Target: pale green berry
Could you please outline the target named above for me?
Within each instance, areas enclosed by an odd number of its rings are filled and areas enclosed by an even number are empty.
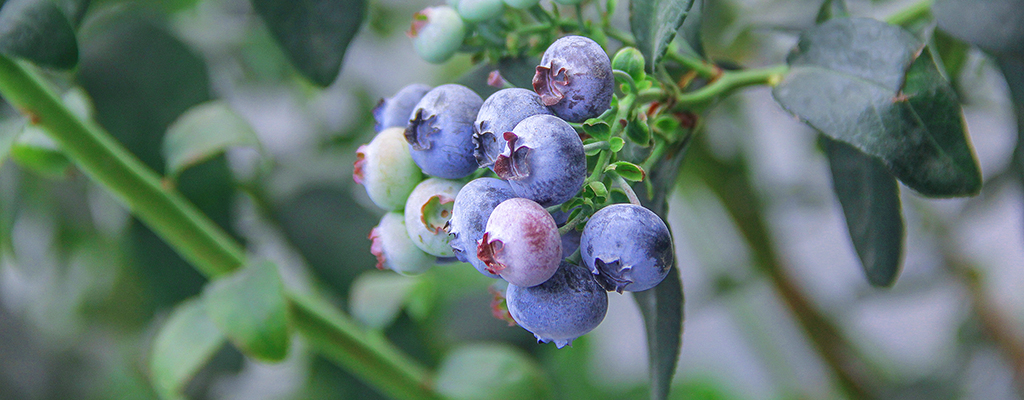
[[[448,6],[436,6],[427,8],[415,14],[408,34],[412,39],[414,49],[421,58],[432,63],[441,63],[449,59],[461,46],[466,33],[466,25],[456,10]]]
[[[379,224],[371,230],[369,238],[372,242],[371,247],[371,252],[377,259],[376,268],[393,270],[403,275],[413,275],[421,273],[430,268],[435,262],[435,257],[424,252],[412,242],[408,234],[403,215],[397,212],[389,212],[383,216]]]
[[[369,197],[377,206],[390,211],[402,210],[409,195],[413,189],[422,178],[422,173],[413,160],[404,137],[404,129],[396,127],[383,130],[368,144],[359,147],[354,165],[353,178],[357,183],[363,184]]]
[[[502,0],[460,0],[457,9],[462,18],[471,22],[480,22],[496,18],[501,15],[503,8]]]
[[[462,186],[459,182],[438,178],[428,178],[414,188],[405,205],[405,223],[408,234],[415,245],[427,253],[439,257],[453,257],[454,253],[450,246],[450,238],[444,227],[451,217],[455,198]]]

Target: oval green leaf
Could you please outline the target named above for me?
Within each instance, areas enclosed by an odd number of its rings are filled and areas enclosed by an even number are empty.
[[[840,18],[828,21],[803,33],[796,48],[788,60],[792,67],[783,81],[773,89],[773,94],[783,108],[830,137],[850,144],[866,154],[879,158],[898,179],[925,196],[944,197],[974,195],[981,189],[980,169],[968,138],[962,112],[951,86],[940,74],[928,50],[909,33],[897,27],[869,19]]]
[[[263,20],[272,34],[300,73],[312,82],[323,87],[330,85],[339,74],[347,47],[358,32],[365,15],[366,0],[306,0],[302,1],[282,0],[252,0],[253,7]]]
[[[78,63],[78,47],[74,29],[68,19],[56,4],[50,0],[8,0],[0,7],[0,54],[28,60],[40,66],[62,69],[71,69]]]
[[[679,356],[682,339],[684,297],[678,267],[673,266],[665,279],[653,289],[633,293],[633,297],[643,316],[647,340],[651,394],[651,400],[663,400],[667,398]]]
[[[198,164],[224,152],[229,148],[239,146],[246,146],[260,149],[260,144],[255,132],[247,122],[222,101],[214,101],[194,106],[178,118],[169,128],[163,143],[162,150],[166,163],[167,176],[176,177],[188,167]]]
[[[899,188],[896,180],[882,162],[861,152],[852,146],[821,135],[819,140],[828,158],[833,179],[833,188],[844,214],[851,240],[870,284],[877,287],[888,287],[894,283],[899,271],[903,254],[904,226],[899,195]]]
[[[206,311],[212,321],[228,338],[233,344],[247,355],[262,361],[273,362],[283,360],[287,355],[290,342],[286,301],[284,295],[284,287],[275,265],[268,261],[260,261],[251,264],[230,275],[209,283],[203,293]]]
[[[640,166],[626,161],[618,161],[608,165],[605,169],[605,171],[613,171],[628,181],[639,182],[643,180],[646,174]]]
[[[665,54],[669,45],[676,35],[693,4],[694,0],[631,0],[629,6],[629,12],[630,28],[636,40],[636,47],[644,54],[646,69],[649,73],[654,71],[655,66]]]
[[[207,316],[202,302],[197,299],[190,299],[181,303],[175,308],[154,339],[153,350],[150,361],[150,377],[157,392],[164,399],[181,398],[181,392],[194,375],[202,368],[225,342],[225,337]]]
[[[437,390],[445,399],[458,400],[523,400],[548,399],[552,397],[550,385],[539,365],[520,350],[508,345],[496,344],[471,344],[456,349],[449,353],[441,363],[435,380]]]

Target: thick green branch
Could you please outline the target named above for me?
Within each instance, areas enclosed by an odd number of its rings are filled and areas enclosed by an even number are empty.
[[[74,163],[92,179],[114,194],[141,220],[203,274],[212,278],[240,267],[245,261],[244,249],[175,190],[163,185],[159,175],[144,165],[97,124],[80,120],[72,114],[31,67],[0,55],[0,95],[48,133]],[[313,300],[288,293],[291,316],[296,328],[312,346],[382,392],[395,398],[416,400],[437,398],[432,389],[429,373],[381,337],[363,330],[340,311],[324,306]]]

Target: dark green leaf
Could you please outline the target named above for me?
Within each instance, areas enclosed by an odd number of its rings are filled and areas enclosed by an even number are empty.
[[[637,118],[628,122],[625,131],[627,137],[633,142],[641,146],[647,146],[650,144],[651,136],[650,128],[646,120],[646,119]]]
[[[667,398],[678,359],[682,339],[683,323],[683,309],[684,297],[678,267],[673,267],[664,281],[652,289],[640,292],[634,292],[633,296],[643,316],[648,346],[649,370],[651,382],[651,400],[663,400]]]
[[[552,398],[552,392],[544,371],[529,356],[518,349],[507,344],[472,344],[455,349],[446,356],[439,367],[435,383],[437,390],[445,399],[458,400],[528,400]]]
[[[849,15],[845,2],[845,0],[824,0],[816,18],[816,23],[820,24],[828,20],[836,18],[848,17]]]
[[[609,124],[601,120],[595,118],[591,118],[584,122],[582,125],[584,132],[595,139],[602,141],[607,141],[610,137],[611,129]]]
[[[258,261],[250,264],[230,275],[218,279],[208,284],[203,293],[206,311],[213,323],[230,339],[232,343],[246,354],[257,359],[270,362],[283,360],[287,356],[290,340],[284,287],[275,265],[268,261]]]
[[[1024,0],[936,0],[932,10],[939,28],[964,41],[975,45],[992,54],[1024,53],[1024,4]]]
[[[222,101],[214,101],[195,106],[182,115],[169,127],[163,143],[163,152],[167,174],[172,177],[178,176],[184,169],[207,160],[235,146],[246,146],[260,148],[260,144],[255,132],[249,124]]]
[[[955,83],[967,62],[970,46],[964,42],[950,36],[946,33],[940,30],[935,30],[932,36],[935,51],[941,61],[945,76],[951,81]]]
[[[694,0],[631,0],[629,6],[629,12],[630,28],[636,40],[637,47],[645,56],[647,72],[653,72],[655,65],[661,60],[689,12]]]
[[[881,159],[893,174],[908,186],[926,196],[943,197],[973,195],[981,188],[980,170],[968,138],[960,106],[950,85],[940,74],[928,50],[911,35],[899,28],[875,20],[842,18],[828,21],[803,33],[795,51],[788,57],[791,68],[784,80],[773,91],[775,98],[785,109],[832,138],[851,144],[863,152]]]
[[[833,179],[833,187],[842,208],[853,245],[860,259],[869,282],[875,286],[891,286],[895,281],[902,260],[904,229],[897,181],[880,161],[861,152],[852,146],[821,135],[820,142],[828,157]]]
[[[8,0],[0,10],[0,53],[7,56],[26,59],[41,66],[62,69],[72,69],[78,62],[78,47],[74,31],[68,19],[52,0]]]
[[[150,361],[150,377],[157,392],[163,399],[180,398],[181,392],[194,375],[203,367],[224,343],[225,337],[207,317],[203,303],[197,299],[191,299],[183,302],[176,307],[156,336],[153,343],[153,351]]]
[[[331,84],[338,76],[347,47],[359,30],[365,15],[366,4],[365,0],[252,0],[252,5],[289,57],[293,65],[307,78],[314,83],[325,87]]]
[[[612,163],[606,167],[605,171],[614,171],[628,181],[638,182],[644,180],[645,173],[641,167],[635,164],[625,161],[619,161]]]

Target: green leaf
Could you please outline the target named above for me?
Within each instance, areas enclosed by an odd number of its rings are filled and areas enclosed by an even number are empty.
[[[194,375],[202,368],[225,342],[225,337],[207,316],[202,302],[197,299],[191,299],[183,302],[175,308],[154,339],[153,350],[150,360],[150,377],[157,392],[163,399],[181,398],[181,392]]]
[[[928,50],[910,34],[897,27],[869,19],[840,18],[828,21],[803,33],[796,48],[788,60],[792,67],[786,77],[773,91],[775,98],[785,109],[828,136],[850,144],[867,154],[879,158],[898,179],[925,196],[946,197],[976,194],[982,186],[980,169],[968,138],[960,106],[950,85],[940,74]]]
[[[495,343],[491,344],[472,344],[460,347],[449,353],[441,363],[435,380],[437,390],[445,399],[456,400],[528,400],[552,398],[552,390],[544,372],[537,363],[521,350],[505,344]]]
[[[894,283],[900,268],[903,252],[904,225],[899,196],[899,190],[896,180],[880,161],[861,152],[852,146],[822,135],[818,138],[828,157],[833,179],[833,187],[843,211],[852,242],[869,281],[873,286],[886,287]]]
[[[0,120],[0,166],[2,166],[4,161],[8,156],[12,147],[15,143],[24,128],[24,119],[20,118],[9,118],[7,119]]]
[[[72,166],[71,162],[59,149],[52,139],[36,126],[32,125],[25,125],[23,130],[11,147],[9,155],[11,159],[19,165],[47,178],[58,179],[66,177]]]
[[[325,87],[331,84],[338,76],[347,47],[358,32],[366,13],[366,0],[252,0],[253,7],[260,16],[299,72],[315,84]]]
[[[627,137],[633,142],[641,146],[650,146],[651,135],[650,128],[645,118],[638,117],[628,122],[625,131]]]
[[[653,72],[656,64],[661,60],[689,12],[694,0],[631,0],[629,6],[629,14],[630,28],[636,40],[636,47],[644,54],[647,72]]]
[[[1024,53],[1024,7],[1024,0],[935,0],[932,11],[939,28],[957,38],[975,45],[991,54],[1019,54]]]
[[[645,176],[645,173],[641,167],[635,164],[625,161],[618,161],[608,165],[605,169],[605,171],[613,171],[628,181],[638,182],[643,180]]]
[[[703,22],[703,18],[704,0],[695,0],[678,32],[683,40],[678,42],[680,47],[680,52],[687,53],[703,58],[707,58],[703,45],[701,33]]]
[[[683,329],[683,310],[684,296],[677,266],[670,269],[669,275],[659,285],[652,289],[633,293],[633,297],[643,315],[648,347],[649,369],[651,384],[651,400],[663,400],[667,398],[679,355]]]
[[[935,51],[941,61],[945,76],[955,84],[968,60],[970,46],[964,42],[952,37],[946,33],[940,30],[934,30],[932,37]]]
[[[592,118],[585,121],[582,125],[584,132],[591,137],[600,141],[605,141],[609,140],[611,133],[611,128],[608,123],[596,118]]]
[[[601,182],[597,181],[589,182],[589,186],[596,196],[604,198],[607,198],[608,192],[607,187]]]
[[[614,56],[612,60],[612,66],[613,70],[620,70],[625,72],[633,78],[634,82],[638,83],[646,79],[645,68],[643,54],[635,48],[631,47],[622,47]]]
[[[359,276],[353,283],[351,288],[349,305],[352,316],[368,327],[375,329],[384,329],[394,322],[410,294],[414,289],[418,281],[416,277],[405,277],[392,272],[368,271]]]
[[[620,137],[613,137],[609,139],[610,147],[611,152],[619,152],[624,147],[625,143],[624,139]]]
[[[206,287],[203,293],[206,311],[212,321],[228,338],[235,346],[249,356],[262,361],[273,362],[282,360],[287,356],[290,340],[286,301],[284,295],[284,287],[275,265],[268,261],[259,261],[250,264],[234,273],[211,282]]]
[[[836,18],[848,17],[849,15],[846,5],[845,0],[824,0],[816,18],[816,23],[820,24],[826,21]]]
[[[248,146],[260,149],[260,143],[255,132],[247,122],[222,101],[211,101],[193,107],[180,116],[169,128],[163,142],[162,151],[166,164],[167,176],[176,177],[189,167],[206,161],[222,153],[232,146]]]
[[[8,0],[0,10],[0,54],[28,60],[41,66],[62,69],[72,69],[78,62],[78,47],[74,30],[68,19],[52,0]]]

